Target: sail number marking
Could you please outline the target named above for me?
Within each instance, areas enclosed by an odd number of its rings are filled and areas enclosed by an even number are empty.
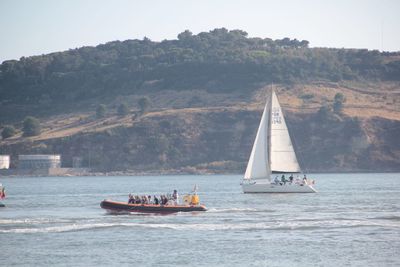
[[[272,124],[281,124],[282,122],[282,118],[280,114],[280,109],[276,107],[274,108],[272,108],[271,112],[272,116],[271,121]]]

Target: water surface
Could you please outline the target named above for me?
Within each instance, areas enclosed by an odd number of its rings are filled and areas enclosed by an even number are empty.
[[[6,208],[0,209],[0,244],[1,266],[210,266],[400,266],[400,174],[316,174],[311,177],[317,179],[317,194],[243,194],[239,185],[241,177],[232,175],[220,176],[154,176],[132,177],[84,177],[0,178],[7,191]],[[99,204],[104,198],[126,201],[128,193],[158,194],[170,193],[176,188],[181,195],[192,190],[194,184],[198,184],[201,200],[210,210],[206,212],[184,213],[169,215],[133,214],[111,215],[100,209]]]

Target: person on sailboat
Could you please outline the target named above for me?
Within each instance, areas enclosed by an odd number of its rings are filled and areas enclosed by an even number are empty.
[[[275,176],[274,180],[274,184],[278,185],[279,184],[279,180],[278,176]]]
[[[292,173],[289,178],[290,184],[294,183],[293,182],[293,180],[294,178]]]
[[[307,182],[307,178],[305,174],[304,175],[303,180],[303,184],[307,185],[308,183]]]
[[[285,175],[283,174],[281,177],[281,181],[285,186],[286,182]]]

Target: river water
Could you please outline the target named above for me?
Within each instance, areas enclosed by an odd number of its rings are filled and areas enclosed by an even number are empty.
[[[6,186],[7,198],[2,202],[8,206],[0,209],[0,266],[7,266],[400,266],[400,174],[315,174],[309,176],[317,180],[316,188],[319,192],[315,194],[243,194],[239,185],[241,177],[236,175],[188,176],[94,177],[45,177],[1,178],[1,182]],[[129,193],[151,194],[170,193],[176,188],[181,195],[192,190],[194,184],[198,184],[200,200],[210,209],[206,212],[165,215],[138,214],[110,215],[99,207],[100,201],[107,198],[126,202]]]

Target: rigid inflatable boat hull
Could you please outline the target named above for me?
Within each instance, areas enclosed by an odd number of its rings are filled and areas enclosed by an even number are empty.
[[[156,213],[170,213],[183,212],[204,211],[208,209],[203,205],[198,205],[194,206],[188,205],[166,205],[144,204],[130,204],[123,202],[118,202],[109,200],[105,200],[100,203],[101,208],[105,209],[112,212],[133,212]]]

